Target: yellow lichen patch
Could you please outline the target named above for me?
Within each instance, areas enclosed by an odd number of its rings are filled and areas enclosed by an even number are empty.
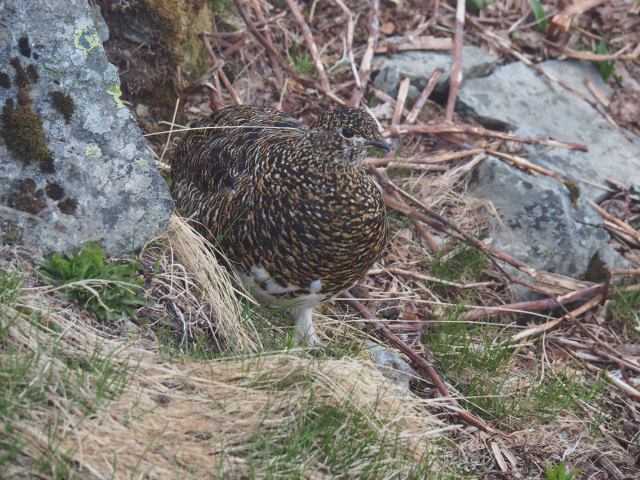
[[[146,159],[142,157],[139,157],[134,160],[137,165],[145,167],[149,165],[149,161]]]
[[[96,48],[102,44],[96,30],[92,27],[77,27],[74,33],[74,46],[83,52],[85,58],[87,57],[90,51]]]
[[[118,84],[113,84],[107,89],[107,93],[114,98],[115,103],[116,101],[117,108],[125,108],[125,106],[121,99],[122,93],[121,86]]]
[[[94,158],[100,158],[102,155],[102,151],[100,147],[96,144],[94,143],[90,143],[85,146],[85,157]]]

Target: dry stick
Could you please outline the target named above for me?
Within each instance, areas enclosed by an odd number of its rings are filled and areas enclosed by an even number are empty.
[[[266,50],[270,57],[274,59],[277,64],[286,71],[289,76],[302,85],[309,88],[314,88],[331,100],[341,105],[345,105],[344,101],[331,92],[326,90],[324,87],[314,80],[302,75],[297,72],[289,65],[275,48],[272,43],[267,40],[257,29],[254,24],[248,16],[242,4],[242,0],[234,0],[239,13],[246,25],[249,31]]]
[[[379,14],[380,0],[371,0],[371,7],[369,29],[369,34],[365,51],[359,68],[360,86],[356,88],[349,102],[349,106],[358,107],[364,94],[372,69],[372,62],[376,45],[379,37]]]
[[[434,165],[417,162],[397,161],[385,158],[375,158],[373,159],[367,159],[365,162],[367,166],[376,167],[383,166],[401,168],[425,172],[438,172],[442,173],[446,172],[450,169],[444,166]]]
[[[448,390],[431,364],[424,358],[396,335],[391,330],[378,320],[376,316],[360,302],[354,298],[350,292],[346,292],[342,295],[347,298],[343,301],[349,304],[361,315],[367,319],[380,334],[406,355],[415,364],[422,370],[434,384],[439,392],[444,397],[449,397],[450,402],[458,408],[458,402],[453,398],[451,398]],[[469,412],[464,410],[455,410],[460,419],[470,424],[483,431],[490,433],[498,432],[482,420],[476,417]]]
[[[567,32],[574,17],[579,15],[605,2],[607,0],[579,0],[570,4],[564,9],[553,17],[550,22],[547,32],[547,36],[550,38],[558,38],[563,33]]]
[[[531,267],[520,261],[481,242],[474,239],[444,219],[440,220],[442,217],[434,213],[433,214],[435,218],[418,211],[406,204],[397,200],[388,194],[384,194],[384,201],[386,205],[404,214],[410,218],[424,222],[442,232],[451,234],[447,227],[455,231],[457,235],[451,235],[460,240],[466,241],[487,254],[487,257],[506,278],[512,281],[516,281],[496,262],[496,258],[505,262],[531,276],[534,276],[535,272]]]
[[[405,77],[401,82],[399,88],[397,98],[395,105],[394,112],[391,121],[391,125],[390,129],[394,130],[395,128],[400,122],[407,96],[410,84],[410,77]]]
[[[460,318],[465,321],[474,321],[505,316],[511,314],[515,311],[538,312],[555,308],[559,302],[562,305],[584,300],[590,300],[602,293],[604,289],[604,284],[598,284],[560,296],[556,299],[552,298],[521,302],[493,307],[479,307],[465,313]]]
[[[220,67],[215,73],[215,75],[220,77],[225,85],[231,96],[233,100],[236,105],[242,105],[243,103],[237,92],[228,78],[224,72]],[[207,36],[202,32],[199,36],[214,66],[220,63],[208,40]]]
[[[253,0],[254,10],[259,21],[256,25],[263,24],[264,26],[264,35],[266,40],[273,43],[273,39],[268,24],[269,23],[265,17],[260,1],[261,0]],[[282,73],[279,69],[275,69],[274,73],[276,78],[277,85],[279,86],[283,85],[284,77]],[[269,56],[271,63],[276,63],[276,61],[273,57],[270,52],[267,52],[268,57]]]
[[[380,100],[386,103],[390,103],[391,105],[395,105],[396,100],[392,97],[383,91],[374,88],[373,91],[374,95]],[[410,112],[406,109],[403,109],[403,115],[407,116]]]
[[[600,103],[604,108],[608,109],[610,106],[610,102],[602,92],[600,92],[590,80],[584,79],[583,83],[589,91]]]
[[[358,70],[355,64],[355,59],[353,51],[354,23],[354,17],[353,13],[342,0],[333,0],[336,5],[340,8],[347,17],[347,30],[344,47],[346,56],[347,56],[354,79],[355,84],[357,88],[361,88],[361,82]]]
[[[570,180],[563,178],[561,175],[554,171],[537,165],[520,156],[508,154],[492,149],[487,149],[486,152],[498,158],[506,160],[514,166],[518,167],[553,178],[564,185],[570,192],[572,200],[577,200],[580,194],[578,187]]]
[[[570,318],[567,314],[559,318],[549,321],[544,324],[539,325],[520,332],[514,335],[510,338],[510,343],[517,343],[524,339],[541,335],[554,329],[566,320]],[[579,307],[571,311],[570,314],[576,317],[590,310],[598,305],[603,297],[602,295],[596,294],[595,296]],[[542,310],[552,309],[555,305],[555,301],[553,304]],[[524,310],[529,312],[536,311],[526,307]],[[501,310],[499,314],[504,314]],[[462,318],[465,318],[464,314]],[[550,299],[544,300],[549,301]],[[504,308],[505,306],[499,307]],[[484,316],[480,318],[485,318]]]
[[[454,52],[451,69],[450,78],[450,85],[448,98],[445,113],[445,120],[450,123],[453,119],[453,113],[460,86],[462,82],[463,74],[461,66],[462,53],[463,33],[465,14],[466,0],[457,0],[455,20],[454,45]]]
[[[629,44],[612,54],[599,54],[587,51],[578,51],[565,47],[561,54],[574,59],[593,61],[609,61],[613,60],[628,61],[634,60],[640,57],[640,43],[631,53],[625,54],[625,52],[633,45]]]
[[[599,368],[594,366],[587,362],[582,363],[590,370],[597,374],[603,374],[607,380],[620,389],[635,399],[635,400],[640,401],[640,391],[639,391],[627,383],[614,377],[608,370]]]
[[[330,84],[316,44],[313,37],[311,30],[297,4],[294,0],[285,0],[297,24],[302,31],[305,42],[310,53],[316,70],[318,74],[320,85],[328,92],[332,91],[331,90]]]
[[[422,91],[418,99],[415,103],[409,114],[405,119],[406,123],[410,125],[415,123],[425,104],[427,100],[433,91],[436,85],[438,80],[444,71],[442,68],[437,68],[432,74],[429,80]]]
[[[619,229],[624,231],[628,235],[633,238],[636,243],[640,243],[640,232],[630,225],[622,220],[613,215],[609,213],[601,207],[591,200],[587,199],[588,203],[606,220],[616,225]]]
[[[412,164],[436,164],[480,154],[485,152],[485,150],[481,148],[475,149],[447,152],[441,154],[431,155],[419,158],[413,158],[399,159],[396,157],[384,157],[380,158],[374,157],[367,157],[364,162],[369,166],[381,167],[389,164],[402,165],[406,162]]]
[[[455,124],[427,124],[409,125],[405,124],[397,126],[399,133],[427,133],[431,134],[446,133],[450,133],[467,134],[479,136],[488,137],[528,144],[571,149],[585,152],[589,150],[586,145],[572,142],[564,142],[551,139],[543,139],[526,137],[469,125]]]
[[[397,52],[418,50],[441,51],[448,51],[452,49],[453,43],[450,38],[446,38],[429,36],[423,36],[406,40],[394,41],[389,40],[375,49],[375,53],[392,53]]]

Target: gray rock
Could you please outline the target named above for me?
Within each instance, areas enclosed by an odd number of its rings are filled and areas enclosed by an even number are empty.
[[[436,68],[441,68],[445,71],[436,84],[435,92],[444,92],[448,87],[452,57],[451,53],[445,52],[419,51],[407,51],[392,54],[388,56],[384,55],[378,55],[374,57],[374,65],[378,66],[379,72],[374,81],[375,87],[387,93],[395,98],[397,94],[400,81],[407,76],[411,78],[411,85],[408,96],[409,100],[414,100],[422,90]],[[496,66],[498,58],[494,55],[474,46],[464,46],[462,52],[462,67],[464,79],[488,75]]]
[[[0,125],[0,230],[17,229],[25,243],[46,253],[76,247],[87,241],[98,241],[112,254],[130,252],[164,229],[171,212],[172,204],[167,186],[154,166],[146,141],[120,98],[120,86],[116,68],[108,62],[92,20],[87,0],[10,0],[0,3],[0,70],[5,88],[0,86],[0,102],[4,107]]]
[[[609,245],[609,236],[603,226],[601,217],[588,205],[582,196],[575,206],[566,187],[555,179],[540,175],[533,177],[493,157],[487,157],[475,170],[470,183],[468,192],[477,198],[491,201],[500,218],[493,220],[490,234],[493,246],[526,263],[537,269],[573,277],[583,277],[596,253],[603,261],[617,263],[621,258]],[[517,290],[516,295],[524,299],[524,292]]]
[[[405,390],[409,389],[411,380],[417,377],[417,373],[397,352],[384,348],[376,344],[371,343],[368,350],[372,360],[385,377],[393,382],[397,386]]]
[[[100,8],[97,4],[90,4],[89,5],[91,17],[101,42],[104,43],[108,41],[110,37],[109,27],[106,22],[101,13]]]
[[[560,140],[584,143],[590,148],[588,152],[527,146],[530,155],[528,159],[573,180],[588,197],[594,200],[600,199],[605,193],[606,180],[610,178],[628,187],[640,188],[640,139],[628,132],[629,140],[617,129],[608,123],[595,109],[572,93],[538,75],[524,64],[517,62],[498,68],[488,77],[469,79],[462,87],[458,101],[461,112],[472,115],[489,128],[504,128],[517,134],[536,137],[550,137]],[[548,61],[540,65],[545,70],[587,94],[582,80],[589,80],[606,95],[612,94],[610,88],[603,82],[595,68],[589,63]]]

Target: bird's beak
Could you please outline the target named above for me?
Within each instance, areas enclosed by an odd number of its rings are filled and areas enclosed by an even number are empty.
[[[390,143],[387,140],[383,139],[379,139],[381,140],[372,141],[368,142],[367,145],[384,150],[384,151],[389,152],[391,147]]]

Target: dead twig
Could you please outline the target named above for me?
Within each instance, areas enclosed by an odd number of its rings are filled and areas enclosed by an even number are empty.
[[[231,96],[233,100],[236,105],[242,105],[243,103],[237,92],[230,81],[227,76],[221,68],[215,70],[214,74],[214,78],[219,77],[225,85]],[[214,51],[209,43],[207,35],[202,32],[199,36],[214,66],[221,64]]]
[[[377,318],[374,314],[348,292],[345,292],[343,301],[349,304],[361,315],[366,318],[378,333],[386,339],[403,353],[416,365],[423,371],[436,387],[438,391],[443,397],[447,397],[452,404],[459,408],[457,401],[451,397],[447,388],[444,384],[431,364],[416,351],[403,341],[381,322]],[[491,427],[482,420],[476,417],[466,410],[455,410],[460,419],[485,432],[492,433],[496,433],[496,430]]]
[[[635,60],[640,57],[640,44],[636,46],[632,52],[625,54],[625,52],[633,45],[629,44],[612,54],[600,54],[588,51],[578,51],[565,47],[562,54],[570,58],[591,61],[611,61],[615,60],[626,61],[630,61]]]
[[[429,80],[422,91],[418,99],[415,103],[408,115],[406,117],[406,124],[410,125],[415,123],[425,104],[427,100],[433,91],[436,85],[438,80],[444,71],[442,68],[437,68],[432,74]]]
[[[568,6],[554,16],[551,20],[546,33],[549,38],[556,39],[568,31],[574,18],[593,8],[605,3],[606,0],[579,0],[569,4]]]
[[[453,43],[450,38],[427,36],[422,36],[397,41],[388,40],[386,41],[375,49],[375,53],[390,53],[417,50],[442,51],[448,51],[452,49]]]
[[[462,50],[466,4],[466,0],[457,0],[455,20],[454,45],[454,52],[451,69],[449,93],[445,113],[445,120],[450,123],[453,119],[453,113],[460,86],[463,78],[463,74],[461,66]]]
[[[640,247],[640,232],[626,222],[609,213],[601,207],[591,200],[587,199],[587,201],[590,205],[605,221],[605,226],[612,230],[617,234],[622,237],[635,247]]]
[[[433,236],[428,231],[423,223],[418,219],[414,218],[410,218],[420,236],[424,239],[427,246],[431,252],[435,253],[440,249],[439,244]],[[389,180],[386,172],[373,168],[371,170],[375,171],[379,182],[383,179]],[[409,208],[403,201],[398,192],[392,192],[388,195],[392,195],[395,201],[402,205],[404,205]],[[384,196],[387,198],[388,194]]]
[[[462,124],[422,124],[412,125],[404,124],[397,127],[398,133],[425,133],[429,134],[450,133],[466,134],[494,138],[528,144],[571,149],[585,152],[589,150],[586,145],[572,142],[564,142],[551,139],[543,139],[526,137],[488,129],[480,127]]]
[[[293,0],[285,0],[289,9],[291,12],[295,21],[301,30],[306,44],[312,58],[316,71],[318,74],[318,80],[323,89],[330,93],[331,89],[328,78],[317,47],[310,28],[299,8],[298,4]]]
[[[370,166],[381,167],[390,164],[401,166],[405,163],[414,164],[432,164],[443,163],[449,161],[476,155],[483,153],[485,149],[472,149],[468,150],[463,150],[455,152],[446,152],[439,154],[435,154],[423,157],[400,159],[396,157],[387,157],[377,158],[369,157],[365,159],[365,163]]]
[[[265,39],[273,44],[273,40],[269,26],[269,21],[265,17],[260,0],[253,0],[253,4],[254,10],[258,19],[256,26],[258,28],[263,27]],[[275,69],[274,73],[276,78],[277,85],[280,86],[284,84],[284,78],[281,70]],[[270,52],[267,52],[271,62],[275,64],[276,60]]]
[[[290,77],[302,85],[309,88],[313,88],[333,101],[341,105],[346,103],[330,91],[327,91],[324,87],[314,80],[304,76],[295,71],[275,48],[272,42],[269,42],[258,30],[255,25],[248,16],[242,4],[242,0],[234,0],[239,13],[246,25],[249,31],[266,50],[270,57],[274,59],[278,66],[285,70]]]
[[[370,7],[371,7],[369,27],[369,34],[365,51],[360,65],[359,72],[360,85],[355,90],[349,102],[350,106],[358,107],[364,94],[372,69],[372,62],[379,35],[379,10],[380,4],[379,0],[371,0]]]
[[[400,122],[404,108],[410,84],[410,77],[405,77],[401,82],[399,88],[397,98],[395,104],[394,112],[392,117],[390,129],[394,130],[395,128]]]
[[[561,317],[522,331],[514,335],[510,339],[510,343],[517,343],[522,340],[541,335],[553,330],[570,317],[567,314]],[[570,312],[575,317],[579,316],[596,307],[600,302],[603,297],[601,294],[595,293],[595,295],[584,304]],[[555,302],[550,299],[544,299],[546,300],[534,302],[546,302],[547,307],[540,310],[532,310],[524,307],[523,311],[531,312],[536,311],[547,310],[555,307]],[[573,293],[571,298],[581,297],[585,295],[585,291],[579,291]],[[563,300],[567,303],[576,300]],[[504,314],[504,311],[500,311],[500,315]],[[536,303],[535,308],[541,305]],[[602,291],[604,286],[599,286]],[[479,318],[487,318],[483,316]],[[505,306],[499,307],[504,308]]]

